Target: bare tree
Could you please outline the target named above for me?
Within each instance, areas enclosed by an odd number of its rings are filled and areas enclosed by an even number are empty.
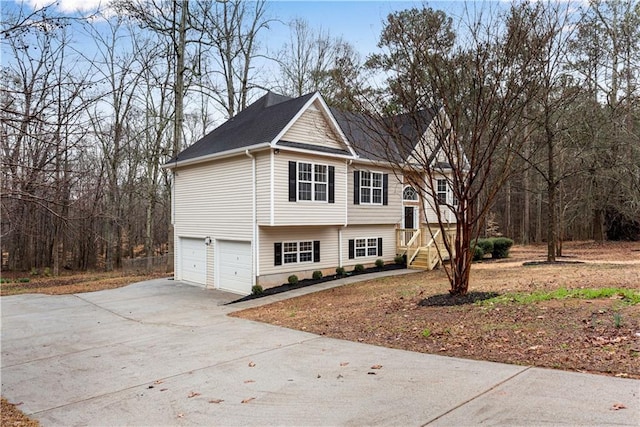
[[[472,257],[471,242],[478,232],[501,187],[513,172],[513,161],[524,140],[525,111],[534,88],[533,83],[539,70],[533,54],[545,40],[531,40],[529,35],[539,21],[523,19],[516,8],[507,16],[497,15],[485,16],[468,13],[462,39],[454,40],[451,20],[442,12],[424,8],[396,12],[388,17],[379,45],[386,52],[373,56],[369,61],[370,68],[388,75],[388,86],[378,91],[378,96],[362,96],[356,91],[354,98],[375,123],[374,127],[385,130],[378,135],[392,135],[396,143],[391,145],[386,137],[379,137],[374,151],[385,154],[386,159],[418,190],[436,214],[439,228],[444,232],[450,225],[447,212],[451,212],[455,220],[456,235],[453,241],[443,240],[450,257],[446,270],[451,286],[451,295],[467,294]],[[448,197],[439,196],[438,180],[446,180]],[[432,118],[429,132],[425,133],[425,122]]]

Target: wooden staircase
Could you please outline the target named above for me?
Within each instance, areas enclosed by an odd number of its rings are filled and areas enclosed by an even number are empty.
[[[432,251],[427,248],[420,248],[417,254],[413,260],[408,266],[408,268],[412,269],[431,270],[438,267],[440,260],[435,250]]]
[[[437,267],[445,260],[449,260],[449,255],[445,249],[444,239],[446,238],[450,244],[454,235],[450,230],[446,230],[445,236],[439,229],[433,233],[427,242],[425,237],[430,236],[423,234],[422,230],[407,230],[399,229],[397,236],[397,244],[401,254],[406,256],[407,267],[411,269],[432,270]]]

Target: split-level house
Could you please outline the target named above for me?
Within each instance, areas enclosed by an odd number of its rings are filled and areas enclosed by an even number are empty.
[[[338,112],[329,108],[318,92],[295,98],[268,93],[165,164],[172,173],[172,222],[174,226],[175,279],[247,295],[257,283],[264,288],[285,283],[289,275],[296,274],[301,280],[319,269],[325,274],[333,274],[338,266],[348,270],[357,264],[373,265],[378,258],[389,264],[398,255],[408,255],[410,265],[430,267],[432,260],[425,261],[423,251],[432,235],[418,231],[436,221],[430,207],[406,181],[401,172],[377,152],[368,139],[366,126],[359,125],[355,115]],[[426,114],[423,135],[416,135],[416,141],[429,133],[433,114]],[[451,196],[445,180],[436,184],[445,199]],[[416,155],[395,148],[397,155]]]

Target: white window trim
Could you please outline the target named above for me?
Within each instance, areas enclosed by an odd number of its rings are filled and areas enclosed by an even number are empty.
[[[448,203],[449,197],[448,198],[449,187],[448,180],[445,178],[438,178],[436,181],[436,195],[438,200],[440,204],[444,204]],[[444,181],[445,185],[445,187],[444,191],[440,191],[440,188],[439,183]],[[440,200],[440,195],[444,193],[444,200]]]
[[[354,239],[354,259],[361,258],[365,258],[378,257],[378,241],[379,237],[358,237]],[[365,251],[365,255],[357,255],[357,251],[359,247],[357,245],[359,240],[365,240],[365,245],[364,247]],[[375,248],[376,254],[374,255],[368,255],[370,248]],[[369,246],[369,239],[375,240],[375,244],[373,246]],[[362,247],[359,248],[362,249]]]
[[[418,200],[418,195],[417,191],[411,186],[409,185],[405,187],[404,187],[402,195],[403,199],[403,201],[413,202],[417,202]],[[412,190],[415,197],[414,199],[409,199],[405,198],[405,192],[408,190]]]
[[[313,263],[313,258],[314,244],[313,240],[308,241],[306,240],[299,241],[286,241],[282,242],[282,265],[295,264],[304,264]],[[296,255],[296,262],[286,262],[285,254],[292,254],[295,253]],[[285,251],[286,244],[296,244],[296,252],[290,252]],[[311,253],[310,261],[300,261],[300,257],[301,253]],[[310,251],[300,251],[301,243],[310,243],[311,247]]]
[[[384,172],[360,170],[359,185],[359,204],[364,205],[371,205],[382,206],[384,199]],[[364,172],[370,174],[370,179],[371,185],[367,186],[363,186],[363,176]],[[373,189],[380,189],[380,202],[378,203],[373,201]],[[362,196],[362,192],[363,188],[369,189],[369,194],[370,202],[364,202]],[[373,177],[374,173],[380,175],[380,187],[373,187]]]
[[[329,164],[301,161],[297,161],[296,164],[296,201],[299,202],[328,203],[329,199]],[[300,183],[311,183],[311,200],[304,200],[300,199]],[[300,164],[307,164],[311,165],[311,181],[302,181],[300,178]],[[325,169],[325,175],[326,181],[316,181],[315,176],[315,166],[323,166]],[[326,189],[325,192],[325,200],[316,200],[316,184],[324,184]]]

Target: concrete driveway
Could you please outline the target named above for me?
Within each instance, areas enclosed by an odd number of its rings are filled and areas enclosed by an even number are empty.
[[[343,341],[225,316],[230,312],[257,302],[227,306],[221,305],[237,296],[162,279],[94,293],[62,296],[28,295],[1,297],[2,321],[2,395],[45,426],[56,425],[397,425],[541,425],[640,425],[640,381],[635,380],[573,373],[420,354]],[[614,410],[620,403],[626,408]]]

